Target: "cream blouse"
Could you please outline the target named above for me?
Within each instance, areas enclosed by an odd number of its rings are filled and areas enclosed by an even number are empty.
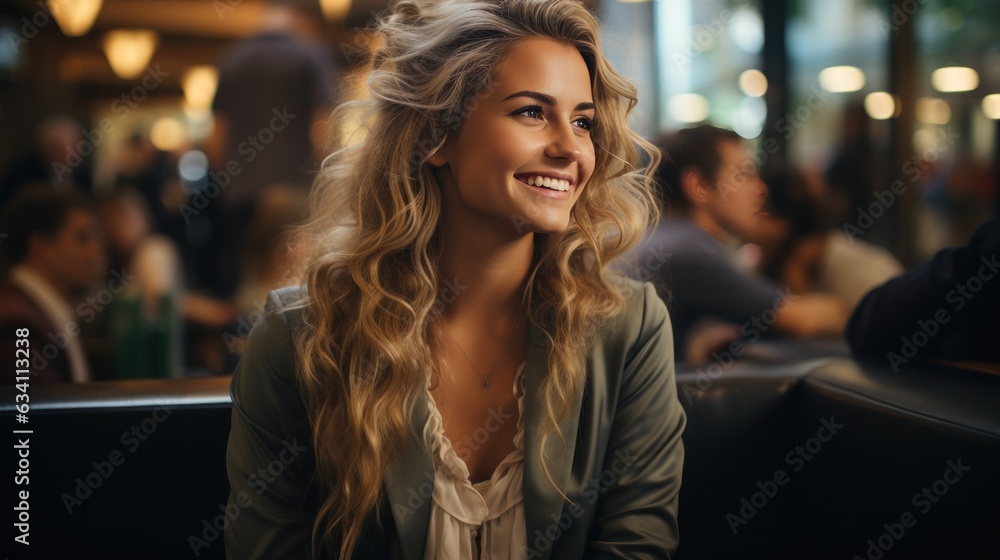
[[[425,432],[431,439],[435,474],[429,525],[424,556],[425,560],[463,560],[468,559],[491,560],[522,560],[527,546],[523,496],[523,451],[524,439],[523,416],[524,381],[522,364],[517,373],[513,388],[519,413],[514,443],[516,448],[503,459],[490,479],[474,484],[470,483],[467,465],[458,455],[443,431],[443,421],[432,396],[428,390],[429,414]]]

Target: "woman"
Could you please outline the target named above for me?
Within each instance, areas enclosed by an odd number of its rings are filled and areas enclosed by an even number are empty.
[[[379,25],[360,141],[328,156],[315,187],[310,231],[316,249],[306,271],[304,288],[272,292],[265,320],[254,329],[232,383],[234,410],[227,465],[232,489],[226,544],[229,558],[491,558],[668,557],[677,544],[676,504],[681,475],[684,416],[676,397],[670,325],[665,307],[652,288],[609,277],[607,263],[632,248],[656,216],[647,167],[639,167],[640,148],[651,166],[658,160],[650,145],[632,133],[625,122],[636,92],[601,56],[597,23],[586,9],[571,0],[433,1],[400,1]]]

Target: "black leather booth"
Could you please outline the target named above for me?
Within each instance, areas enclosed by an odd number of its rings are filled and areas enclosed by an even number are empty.
[[[687,454],[681,500],[681,558],[840,558],[844,559],[997,558],[995,539],[1000,524],[1000,376],[932,366],[911,367],[894,374],[885,364],[858,364],[847,358],[830,358],[786,363],[738,363],[714,369],[683,367],[678,370],[680,398],[690,420],[684,437]],[[4,539],[11,558],[225,558],[221,527],[228,490],[224,464],[230,409],[227,378],[200,378],[180,381],[109,382],[76,387],[32,387],[29,424],[15,424],[13,387],[0,388],[0,416],[10,429],[29,428],[29,496],[30,548]],[[12,472],[7,472],[7,503],[16,504]],[[8,510],[8,531],[19,512]],[[16,466],[16,453],[5,464]]]
[[[678,376],[682,403],[688,412],[687,451],[680,509],[682,543],[678,558],[839,558],[843,559],[998,558],[994,536],[1000,534],[1000,376],[926,365],[894,372],[883,363],[863,364],[840,358],[781,365],[741,365],[726,372],[704,390],[685,393],[685,388],[705,386],[705,369],[682,371]]]

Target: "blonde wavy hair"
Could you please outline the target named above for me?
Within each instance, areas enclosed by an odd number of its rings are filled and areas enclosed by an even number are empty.
[[[555,432],[572,396],[582,389],[586,375],[584,356],[599,327],[622,310],[625,298],[607,270],[608,263],[634,247],[659,216],[650,178],[660,157],[658,151],[629,128],[626,118],[637,102],[635,88],[612,68],[601,53],[598,22],[585,6],[573,0],[402,0],[376,22],[367,100],[342,104],[334,113],[334,129],[360,118],[360,141],[342,143],[325,159],[311,196],[311,218],[303,228],[315,250],[305,269],[305,325],[296,340],[298,355],[297,380],[309,415],[321,501],[313,530],[312,551],[348,558],[357,546],[366,519],[379,516],[384,472],[395,466],[396,451],[407,436],[415,403],[426,396],[426,383],[436,372],[434,321],[439,314],[441,191],[427,159],[477,105],[477,95],[489,89],[493,70],[519,39],[548,37],[577,47],[590,69],[597,118],[592,134],[596,155],[594,172],[574,208],[568,229],[558,234],[535,234],[535,257],[525,296],[528,316],[549,343],[548,372],[539,396],[546,410],[541,445]]]

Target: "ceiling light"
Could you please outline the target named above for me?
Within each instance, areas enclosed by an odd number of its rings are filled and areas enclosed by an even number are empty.
[[[49,10],[59,27],[65,35],[75,37],[85,35],[91,28],[101,8],[102,0],[48,0],[47,5]]]
[[[148,65],[156,48],[157,40],[157,35],[153,30],[117,30],[106,33],[103,43],[104,50],[110,65],[115,74],[122,79],[131,79],[141,75]]]
[[[931,82],[934,89],[941,92],[960,92],[974,90],[979,84],[979,78],[978,74],[974,69],[966,67],[942,67],[932,72],[931,77]]]
[[[881,120],[885,120],[894,116],[896,112],[896,105],[894,97],[890,94],[886,92],[873,92],[866,96],[864,102],[864,106],[867,113],[872,119]]]
[[[819,75],[820,84],[826,91],[840,93],[857,91],[863,88],[865,84],[865,74],[861,69],[853,66],[835,66],[823,69]]]

